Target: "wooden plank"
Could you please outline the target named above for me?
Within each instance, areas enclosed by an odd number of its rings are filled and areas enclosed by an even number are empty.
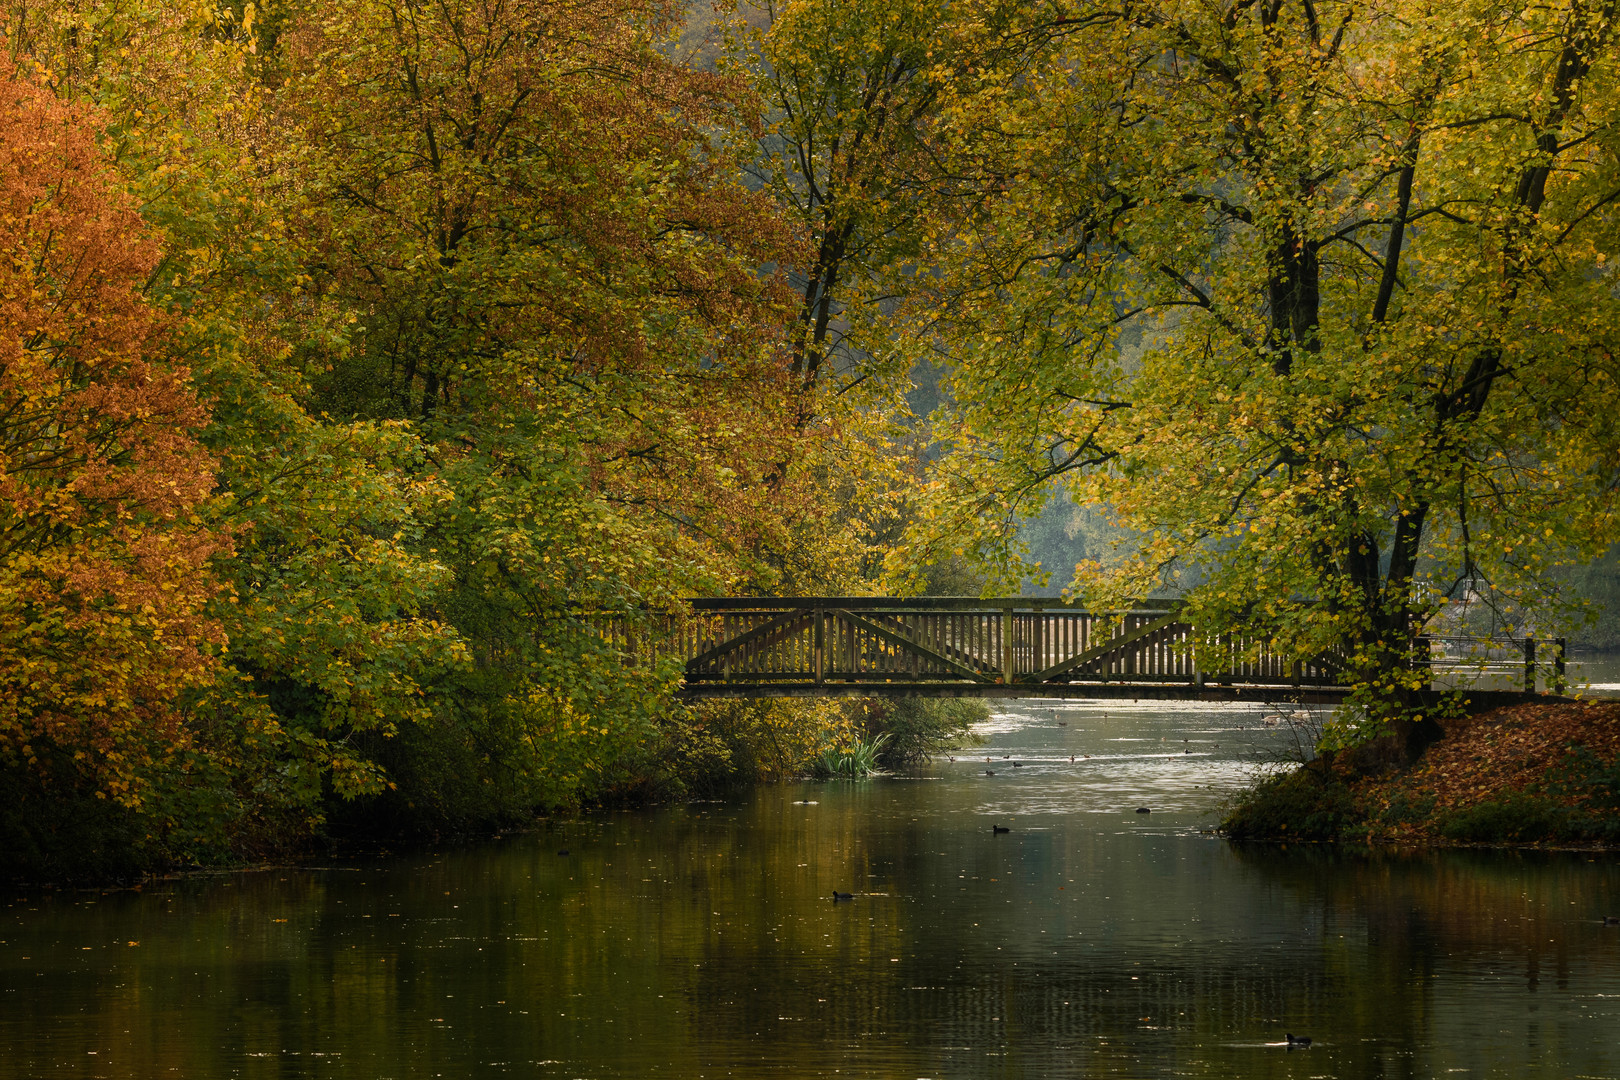
[[[813,646],[814,658],[814,681],[818,686],[825,682],[826,659],[825,628],[825,614],[817,610],[814,614],[814,642]]]
[[[1002,611],[1001,628],[1001,646],[1003,674],[1003,680],[1010,685],[1014,680],[1015,663],[1014,656],[1014,617],[1012,609],[1008,607]]]

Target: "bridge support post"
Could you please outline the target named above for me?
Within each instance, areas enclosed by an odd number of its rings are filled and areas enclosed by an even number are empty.
[[[1554,675],[1553,684],[1550,688],[1553,693],[1561,695],[1567,692],[1566,667],[1566,639],[1558,638],[1553,641],[1554,651]]]
[[[815,610],[813,618],[813,654],[814,682],[818,685],[824,684],[825,678],[825,634],[826,612],[818,607]]]
[[[1002,615],[1003,674],[1005,684],[1010,685],[1014,682],[1014,654],[1013,635],[1014,619],[1012,607],[1010,605],[1003,608]]]
[[[1524,689],[1526,693],[1536,693],[1536,662],[1537,642],[1533,636],[1527,636],[1524,642]]]

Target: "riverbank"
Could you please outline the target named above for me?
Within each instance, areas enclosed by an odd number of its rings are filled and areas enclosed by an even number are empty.
[[[1354,768],[1347,758],[1326,756],[1296,770],[1268,778],[1240,797],[1221,825],[1227,835],[1236,840],[1299,840],[1415,844],[1569,845],[1620,846],[1620,701],[1582,701],[1573,703],[1512,705],[1443,723],[1444,734],[1407,767],[1371,775]]]

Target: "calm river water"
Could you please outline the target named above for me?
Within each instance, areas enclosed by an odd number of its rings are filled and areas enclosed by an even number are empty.
[[[775,787],[737,801],[555,821],[545,831],[436,854],[152,883],[140,892],[5,892],[0,901],[0,1077],[898,1077],[1620,1077],[1620,929],[1601,920],[1620,911],[1620,859],[1608,854],[1348,853],[1307,846],[1237,849],[1204,833],[1225,794],[1295,739],[1254,708],[1049,702],[998,707],[977,746],[914,777]],[[1315,1040],[1308,1051],[1278,1045],[1289,1031]]]

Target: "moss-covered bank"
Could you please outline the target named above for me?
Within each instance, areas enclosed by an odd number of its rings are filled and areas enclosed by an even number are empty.
[[[1240,799],[1221,826],[1230,838],[1242,840],[1299,840],[1392,843],[1575,844],[1620,846],[1620,701],[1513,706],[1443,723],[1443,735],[1407,767],[1370,773],[1346,755],[1328,755],[1297,769],[1267,778]]]

